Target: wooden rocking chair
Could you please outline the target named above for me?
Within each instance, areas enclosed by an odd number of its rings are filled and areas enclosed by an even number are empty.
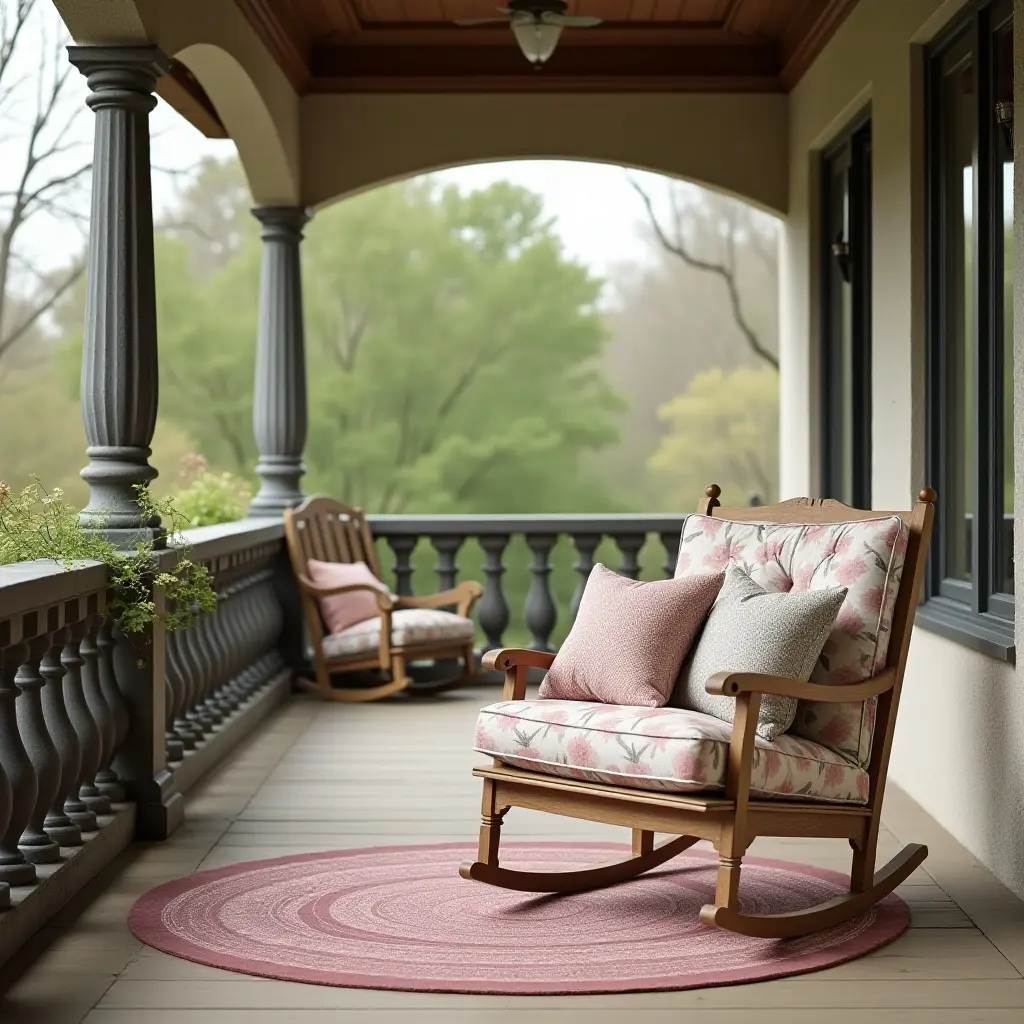
[[[911,844],[876,872],[876,850],[888,763],[902,683],[934,514],[935,492],[925,489],[911,512],[885,513],[854,509],[832,499],[796,499],[771,506],[719,508],[719,487],[711,484],[697,512],[742,523],[797,524],[858,523],[861,530],[872,526],[861,521],[898,515],[907,528],[907,545],[899,585],[892,598],[889,640],[884,662],[870,679],[848,685],[826,685],[751,673],[719,673],[705,683],[709,693],[736,697],[735,719],[724,740],[722,782],[714,792],[672,792],[581,780],[579,771],[549,774],[514,766],[495,756],[494,765],[473,770],[484,783],[478,860],[461,865],[462,877],[523,892],[570,892],[599,888],[642,875],[703,839],[711,841],[719,856],[715,902],[701,908],[701,921],[743,935],[771,938],[795,937],[824,929],[861,914],[903,882],[926,859],[927,847]],[[818,712],[863,700],[875,708],[873,730],[867,715],[863,729],[871,744],[862,761],[847,768],[859,772],[863,798],[840,804],[802,796],[768,798],[752,791],[751,778],[756,745],[765,743],[755,733],[762,694],[777,694],[815,703]],[[849,892],[810,909],[780,914],[745,914],[740,900],[740,865],[748,848],[757,836],[847,838],[853,850]],[[624,861],[590,869],[542,874],[505,868],[498,863],[502,817],[514,806],[629,827],[632,831],[632,856]],[[524,702],[528,669],[548,669],[555,655],[528,650],[505,649],[486,654],[484,667],[505,671],[503,702]],[[497,705],[494,713],[519,714],[520,706]],[[656,831],[677,837],[654,846]]]
[[[299,585],[314,656],[316,681],[298,678],[299,687],[324,699],[347,702],[365,702],[379,699],[412,687],[406,666],[417,660],[462,659],[465,672],[456,678],[413,688],[418,692],[433,692],[459,685],[477,675],[473,636],[466,624],[471,609],[482,594],[482,586],[474,581],[464,581],[454,588],[425,597],[399,597],[364,584],[329,587],[318,586],[310,579],[308,560],[341,563],[364,562],[379,580],[380,568],[374,541],[363,511],[324,496],[314,496],[284,513],[285,534],[291,563]],[[356,590],[368,590],[375,595],[380,616],[332,636],[326,630],[317,599]],[[389,674],[389,678],[376,686],[343,688],[332,686],[331,675],[368,670]],[[456,614],[443,610],[455,606]]]

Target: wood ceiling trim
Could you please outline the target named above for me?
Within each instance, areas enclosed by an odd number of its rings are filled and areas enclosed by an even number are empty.
[[[157,79],[156,94],[164,100],[208,138],[225,139],[231,137],[221,121],[212,102],[200,83],[186,66],[178,60],[172,60],[169,73]]]
[[[410,91],[497,92],[621,91],[781,91],[777,47],[736,46],[655,46],[606,48],[571,47],[558,51],[552,61],[539,71],[529,67],[516,47],[375,47],[351,46],[313,47],[311,54],[311,92],[406,92]]]
[[[309,73],[306,50],[297,34],[285,27],[281,19],[283,4],[274,0],[235,0],[235,4],[255,31],[297,91],[304,92],[309,82]]]
[[[806,72],[856,5],[859,0],[827,0],[822,10],[819,0],[808,0],[800,14],[793,22],[783,41],[781,79],[786,89],[791,89]]]

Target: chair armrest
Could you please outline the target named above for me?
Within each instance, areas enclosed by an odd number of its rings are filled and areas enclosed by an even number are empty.
[[[399,596],[394,599],[394,608],[435,608],[455,604],[461,616],[467,617],[473,605],[483,595],[483,588],[481,584],[475,581],[464,581],[455,587],[432,595],[415,597],[411,596]]]
[[[844,703],[864,700],[878,696],[892,689],[896,682],[896,668],[890,668],[861,683],[846,685],[826,685],[804,682],[766,674],[738,672],[719,672],[706,681],[705,689],[709,694],[735,697],[743,693],[769,694],[800,699],[824,702]]]
[[[349,592],[368,591],[376,596],[378,608],[382,611],[389,611],[396,606],[395,599],[389,593],[369,584],[363,583],[349,584],[332,587],[320,587],[304,575],[298,575],[298,580],[300,587],[305,593],[318,598],[332,596]]]
[[[554,652],[543,652],[526,649],[497,649],[485,653],[482,659],[482,667],[486,670],[503,670],[505,674],[502,701],[524,700],[529,668],[549,669],[555,658]]]

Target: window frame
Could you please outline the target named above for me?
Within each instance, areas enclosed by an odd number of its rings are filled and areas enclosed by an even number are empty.
[[[821,490],[824,497],[838,497],[857,508],[871,508],[872,436],[872,248],[871,111],[867,107],[820,153],[820,216],[821,316],[820,320],[821,356]],[[836,312],[832,286],[841,269],[831,247],[836,238],[832,201],[836,166],[839,161],[846,161],[848,209],[844,235],[850,248],[849,283],[851,290],[851,380],[843,381],[837,369],[841,340],[836,334]],[[842,407],[839,391],[844,385],[850,388],[851,428],[851,462],[849,480],[843,480],[838,448],[837,414]]]
[[[926,575],[926,598],[916,616],[920,625],[994,657],[1015,662],[1014,596],[999,591],[1000,559],[1006,557],[1003,481],[1004,445],[1013,441],[1004,436],[1003,295],[1004,284],[1002,187],[1003,147],[995,117],[995,37],[1013,18],[1012,0],[978,0],[925,50],[926,144],[926,296],[927,468],[939,501]],[[975,85],[974,113],[971,277],[969,282],[971,307],[973,405],[965,441],[973,453],[970,580],[951,577],[947,571],[947,547],[943,520],[951,507],[950,454],[948,418],[952,337],[948,328],[947,303],[948,199],[944,158],[943,85],[946,75],[969,60]]]

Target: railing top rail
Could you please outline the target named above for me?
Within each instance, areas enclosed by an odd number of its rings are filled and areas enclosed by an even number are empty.
[[[183,532],[183,539],[179,544],[190,545],[189,557],[199,562],[220,557],[270,542],[284,540],[283,522],[277,519],[261,518],[247,518],[233,522],[189,529]]]
[[[105,590],[107,583],[107,569],[102,563],[91,561],[74,562],[67,566],[50,559],[41,559],[0,567],[0,619],[6,619],[29,611]]]
[[[403,515],[371,514],[367,518],[375,535],[384,537],[414,534],[431,535],[456,534],[475,536],[500,534],[583,533],[618,535],[630,533],[669,532],[679,531],[687,513],[629,514],[600,514]]]

